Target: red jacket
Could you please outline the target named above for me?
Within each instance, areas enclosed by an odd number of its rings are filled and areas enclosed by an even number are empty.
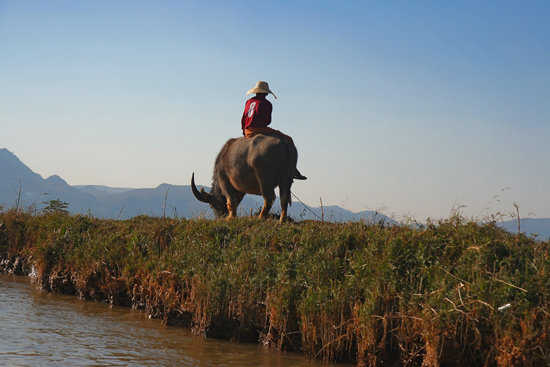
[[[270,101],[263,96],[256,96],[247,100],[241,121],[242,128],[243,132],[247,127],[264,127],[268,126],[271,122],[271,116],[273,107]]]

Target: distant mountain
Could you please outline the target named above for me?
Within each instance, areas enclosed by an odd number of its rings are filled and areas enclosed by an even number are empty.
[[[208,205],[200,202],[193,196],[190,186],[181,186],[162,184],[155,188],[138,189],[126,188],[115,188],[98,185],[81,185],[71,186],[60,177],[55,175],[45,179],[30,169],[11,152],[6,149],[0,149],[0,208],[11,208],[17,206],[24,208],[43,209],[49,201],[57,199],[69,203],[68,210],[72,213],[90,214],[99,218],[125,219],[140,215],[163,216],[192,218],[202,216],[213,218],[212,211]],[[395,223],[392,219],[373,211],[354,213],[337,206],[309,207],[295,200],[293,204],[288,210],[289,216],[297,220],[322,220],[334,222],[357,221],[361,220],[372,223]],[[537,233],[539,239],[545,240],[550,238],[550,219],[537,219],[527,218],[521,220],[520,231],[529,235]],[[260,196],[247,195],[239,207],[239,215],[258,213],[264,202]],[[498,224],[512,233],[517,233],[517,220],[511,220]],[[278,198],[271,213],[280,213]],[[207,192],[211,188],[206,187]]]
[[[140,189],[124,188],[115,188],[98,185],[79,185],[71,186],[57,175],[44,179],[29,168],[7,149],[0,149],[0,205],[9,208],[19,203],[20,207],[32,207],[38,210],[43,209],[50,200],[58,199],[67,202],[71,213],[89,213],[100,218],[113,218],[126,219],[137,215],[194,217],[204,216],[212,219],[213,215],[208,205],[200,202],[193,196],[190,186],[181,186],[162,184],[155,188]],[[389,218],[375,212],[354,213],[336,206],[330,206],[322,208],[312,208],[295,201],[288,211],[290,216],[297,220],[304,220],[308,219],[334,221],[367,220],[378,222],[392,222]],[[246,195],[239,208],[239,214],[258,213],[264,202],[260,196]],[[277,200],[271,213],[281,212]],[[211,188],[206,187],[207,192]]]
[[[14,154],[10,152],[6,149],[0,149],[0,173],[2,177],[3,182],[18,182],[19,179],[34,180],[40,180],[43,178],[41,176],[35,173],[20,161]]]
[[[299,202],[294,202],[288,210],[289,215],[293,218],[300,220],[323,220],[332,222],[363,221],[370,223],[383,223],[388,224],[395,223],[395,221],[384,215],[374,211],[364,211],[357,213],[352,212],[337,206],[313,207],[306,206]],[[274,211],[280,210],[280,206],[276,205],[274,207]]]
[[[67,184],[63,179],[56,175],[44,179],[39,175],[35,173],[25,165],[12,153],[5,149],[0,149],[0,206],[9,207],[14,207],[18,205],[21,207],[33,207],[37,209],[42,208],[47,205],[43,203],[55,199],[59,199],[69,203],[69,210],[76,212],[98,206],[98,201],[93,195],[85,193]]]
[[[97,198],[103,198],[113,194],[118,194],[127,191],[133,190],[133,188],[112,188],[107,186],[99,185],[73,185],[73,187],[83,192],[91,194]]]
[[[139,215],[164,216],[164,215],[172,217],[177,216],[189,218],[199,216],[208,211],[208,206],[206,206],[194,197],[189,186],[180,186],[165,184],[161,184],[157,188],[139,189],[122,189],[110,188],[110,190],[103,190],[97,197],[100,201],[99,205],[92,210],[92,214],[99,217],[124,219],[133,217]],[[90,188],[86,187],[83,192],[89,192]],[[207,216],[212,214],[206,213]]]
[[[545,240],[550,239],[550,218],[545,218],[541,219],[535,218],[525,218],[520,220],[519,227],[519,231],[528,235],[532,235],[536,234],[538,239]],[[498,224],[501,227],[512,233],[518,233],[518,223],[517,219],[503,222]]]

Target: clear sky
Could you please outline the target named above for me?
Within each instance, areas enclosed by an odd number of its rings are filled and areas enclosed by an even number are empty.
[[[292,136],[299,150],[299,169],[309,180],[294,183],[293,193],[310,206],[337,205],[353,211],[378,210],[397,219],[408,216],[418,220],[447,218],[455,207],[468,217],[514,212],[516,202],[523,217],[550,218],[550,1],[258,1],[0,0],[0,148],[7,148],[44,179],[56,173],[72,185],[89,184],[136,188],[155,187],[162,183],[188,185],[193,171],[199,185],[210,185],[214,159],[227,138],[240,136],[240,121],[248,90],[260,80],[266,80],[278,98],[269,97],[274,106],[272,126]]]

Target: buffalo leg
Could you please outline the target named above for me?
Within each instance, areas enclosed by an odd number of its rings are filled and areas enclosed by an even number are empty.
[[[237,205],[238,205],[235,199],[231,197],[227,198],[227,206],[229,213],[227,219],[229,219],[233,218],[237,216]]]
[[[263,219],[267,219],[271,208],[274,201],[274,196],[273,198],[267,197],[267,199],[264,195],[264,204],[260,213],[259,218]]]
[[[259,217],[263,219],[267,219],[271,208],[276,197],[272,184],[270,185],[262,184],[261,189],[260,187],[262,196],[264,199],[264,204],[259,216]]]

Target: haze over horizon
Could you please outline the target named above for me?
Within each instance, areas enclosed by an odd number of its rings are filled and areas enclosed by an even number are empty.
[[[188,185],[193,171],[199,185],[210,186],[214,159],[227,138],[240,136],[240,120],[247,93],[259,80],[267,81],[278,99],[269,97],[274,107],[272,127],[293,136],[299,151],[299,167],[309,180],[295,183],[292,192],[309,206],[337,205],[353,211],[376,210],[391,216],[409,215],[421,220],[448,217],[454,207],[468,216],[514,212],[516,202],[523,217],[550,218],[550,174],[546,161],[550,155],[550,22],[550,1],[499,1],[447,3],[409,2],[378,3],[359,1],[327,2],[312,1],[264,3],[209,1],[37,1],[0,0],[0,148],[7,148],[43,178],[56,174],[72,185],[103,185],[112,187],[149,188],[163,184]]]

